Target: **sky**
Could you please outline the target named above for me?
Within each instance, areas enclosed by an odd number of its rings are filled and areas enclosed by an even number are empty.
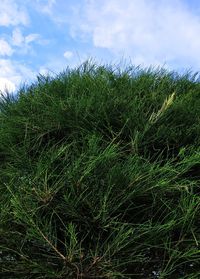
[[[119,64],[121,60],[133,65],[145,67],[158,66],[181,72],[189,69],[197,73],[200,69],[200,0],[194,0],[67,0],[0,0],[0,89],[3,93],[7,90],[15,93],[24,83],[29,84],[33,82],[38,74],[58,74],[68,67],[73,68],[78,66],[86,60],[91,59],[99,64]]]

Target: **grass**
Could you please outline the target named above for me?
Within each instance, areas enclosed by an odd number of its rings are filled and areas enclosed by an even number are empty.
[[[0,99],[0,242],[0,278],[11,279],[21,278],[26,279],[106,278],[167,279],[200,279],[199,263],[200,259],[200,195],[200,84],[198,74],[188,72],[182,75],[159,68],[142,69],[139,67],[129,66],[123,71],[112,65],[99,66],[87,60],[80,67],[73,69],[68,68],[57,76],[38,76],[34,84],[20,88],[16,96],[8,94]]]

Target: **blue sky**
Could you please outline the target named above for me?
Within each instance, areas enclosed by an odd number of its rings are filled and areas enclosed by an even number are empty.
[[[118,64],[122,59],[135,65],[150,66],[164,66],[181,72],[186,69],[191,69],[195,72],[200,70],[200,0],[194,0],[69,0],[0,0],[0,90],[4,91],[6,87],[11,91],[17,90],[21,84],[32,82],[38,73],[45,74],[49,72],[58,73],[68,66],[75,67],[79,65],[87,59],[91,58],[98,63],[105,64],[109,63]]]

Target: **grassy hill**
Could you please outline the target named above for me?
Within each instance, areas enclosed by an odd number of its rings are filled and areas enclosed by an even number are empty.
[[[40,279],[110,278],[163,279],[200,279],[200,194],[200,85],[198,74],[187,73],[182,75],[162,69],[143,69],[139,67],[129,66],[123,71],[113,65],[100,66],[87,61],[75,69],[68,69],[55,77],[39,75],[35,83],[20,89],[15,97],[9,94],[0,98],[0,274],[2,279]]]

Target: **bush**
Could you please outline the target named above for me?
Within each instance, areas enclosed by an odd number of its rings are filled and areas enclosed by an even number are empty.
[[[68,69],[55,77],[39,75],[35,83],[20,89],[15,97],[9,94],[0,98],[0,202],[1,206],[0,219],[0,269],[1,278],[47,278],[142,278],[187,278],[200,278],[199,262],[200,258],[199,250],[200,234],[199,226],[200,188],[199,184],[200,164],[200,84],[196,74],[187,73],[183,75],[161,69],[143,69],[139,67],[129,66],[123,71],[113,66],[98,66],[87,61],[75,69]]]

